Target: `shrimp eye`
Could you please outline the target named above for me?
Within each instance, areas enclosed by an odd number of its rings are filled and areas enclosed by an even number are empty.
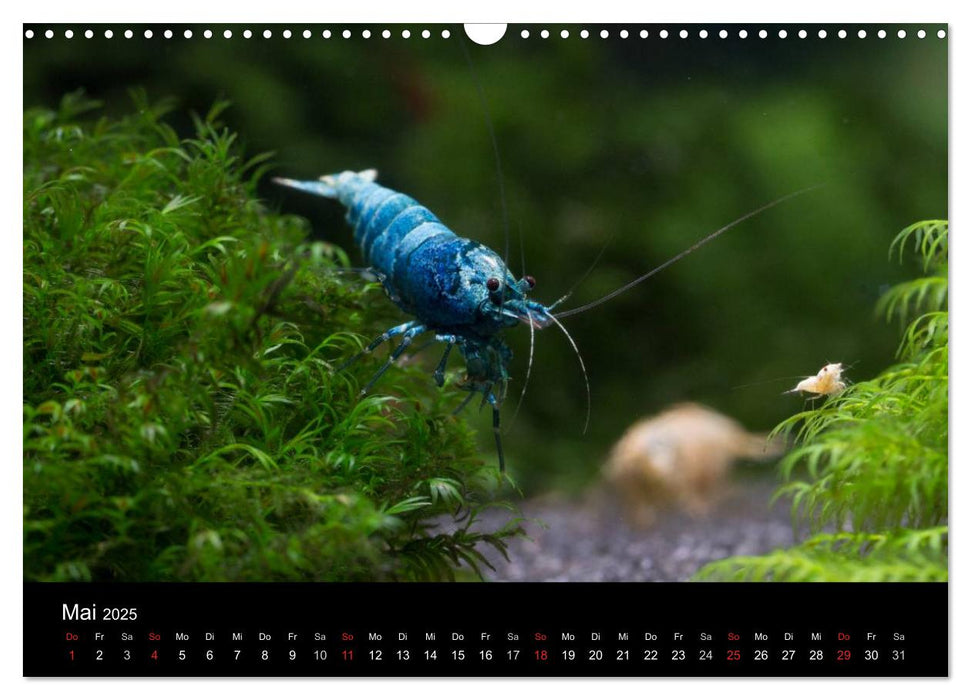
[[[531,289],[535,287],[536,283],[536,281],[534,277],[530,275],[525,275],[525,279],[527,283]]]
[[[499,289],[500,285],[499,279],[495,278],[489,278],[486,283],[487,289],[491,292],[495,292]]]

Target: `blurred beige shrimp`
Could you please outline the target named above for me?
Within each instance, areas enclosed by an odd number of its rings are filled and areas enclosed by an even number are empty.
[[[705,513],[725,490],[725,482],[732,465],[738,459],[768,460],[783,453],[784,445],[781,440],[769,440],[765,434],[748,433],[738,422],[709,408],[693,403],[682,403],[674,406],[655,416],[643,419],[629,428],[615,446],[604,468],[605,479],[618,492],[631,518],[642,527],[652,524],[661,508],[673,506],[696,516]]]

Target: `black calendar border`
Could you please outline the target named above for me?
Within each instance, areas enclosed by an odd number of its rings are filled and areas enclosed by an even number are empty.
[[[24,583],[24,676],[343,677],[928,677],[949,675],[947,583],[472,583],[206,583],[62,584]],[[81,654],[92,649],[96,630],[115,635],[125,628],[132,634],[132,662],[97,663]],[[137,619],[89,622],[64,619],[64,603],[72,610],[75,602],[81,608],[137,609]],[[435,647],[441,654],[432,662],[390,658],[403,648],[417,651]],[[638,657],[653,645],[660,652],[655,664]],[[313,647],[331,650],[324,661],[313,661]],[[825,657],[813,663],[808,657],[811,646],[825,651]],[[893,648],[905,649],[907,656],[896,663],[889,658]],[[325,643],[312,643],[314,629],[329,635]],[[800,658],[781,660],[788,643]],[[80,653],[71,663],[65,653],[73,645]],[[906,639],[895,646],[889,637],[896,631]],[[660,639],[648,643],[642,635],[653,630]],[[708,661],[696,657],[708,647],[714,653]],[[177,630],[191,637],[186,643],[174,640]],[[864,660],[866,650],[878,650],[879,658]],[[787,629],[805,639],[783,640]],[[522,655],[513,660],[504,656],[513,647]],[[668,658],[680,648],[686,652],[683,660]],[[375,649],[385,650],[376,661],[366,655]],[[580,654],[571,662],[564,657],[570,648]],[[852,652],[846,660],[835,658],[840,649]],[[178,646],[188,653],[185,661],[176,659]],[[599,647],[607,658],[587,658]],[[602,635],[598,644],[588,638],[595,629]],[[822,634],[819,642],[809,642],[812,630]],[[217,636],[208,643],[202,636],[207,629]],[[514,631],[520,638],[513,643],[503,636]],[[236,648],[250,658],[231,659]],[[409,639],[402,643],[396,636],[406,629]],[[714,636],[708,643],[699,638],[703,631]],[[300,650],[297,659],[288,659],[288,650]],[[634,657],[617,658],[625,647]],[[737,643],[727,640],[729,631],[739,636]],[[752,657],[765,647],[766,659]],[[77,641],[65,640],[65,634],[78,634]],[[207,643],[214,658],[204,659]],[[267,659],[258,658],[261,649],[268,649]],[[271,640],[258,640],[261,629]],[[728,659],[737,646],[739,659]],[[234,643],[232,632],[245,635]],[[350,649],[352,658],[338,658]],[[462,659],[450,653],[462,649]],[[424,636],[435,631],[434,642]]]

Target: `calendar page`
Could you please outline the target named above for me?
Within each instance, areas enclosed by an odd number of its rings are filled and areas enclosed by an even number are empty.
[[[375,24],[23,24],[23,472],[24,676],[827,676],[948,676],[948,26],[943,24]]]

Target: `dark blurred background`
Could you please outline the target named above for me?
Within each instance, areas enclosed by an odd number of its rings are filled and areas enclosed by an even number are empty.
[[[224,121],[240,134],[249,152],[275,151],[276,174],[302,178],[348,169],[378,168],[383,183],[418,198],[456,232],[502,251],[504,226],[493,147],[477,82],[494,125],[509,212],[510,266],[520,274],[520,238],[528,272],[537,278],[536,299],[550,303],[574,285],[609,238],[603,259],[563,308],[593,300],[668,259],[711,231],[780,196],[821,182],[825,186],[757,216],[632,291],[566,323],[584,355],[592,390],[592,420],[586,436],[581,434],[585,408],[583,383],[575,355],[555,328],[538,333],[533,373],[523,406],[505,439],[512,473],[528,491],[580,487],[595,478],[610,446],[633,421],[681,400],[699,401],[738,419],[752,430],[765,430],[803,407],[804,399],[781,393],[829,361],[850,365],[849,380],[864,380],[892,362],[898,330],[875,316],[874,303],[884,290],[917,270],[888,259],[888,245],[898,230],[920,219],[947,217],[947,44],[928,26],[928,37],[857,38],[854,26],[848,38],[805,38],[768,36],[716,38],[720,26],[707,26],[709,38],[677,39],[677,26],[665,40],[650,26],[648,39],[619,37],[597,38],[603,26],[587,26],[592,37],[560,39],[558,26],[545,41],[534,26],[525,41],[516,25],[493,47],[459,43],[460,27],[430,27],[433,36],[421,39],[422,26],[409,27],[412,38],[381,38],[379,25],[369,39],[340,37],[342,27],[290,27],[294,36],[262,38],[263,25],[247,40],[237,25],[228,41],[216,25],[209,40],[193,25],[194,39],[182,39],[183,26],[172,26],[175,38],[142,38],[143,27],[133,27],[136,38],[103,39],[103,26],[88,40],[76,26],[74,39],[36,37],[24,43],[24,106],[55,106],[64,93],[82,88],[117,115],[131,110],[130,87],[144,87],[152,99],[174,97],[179,105],[169,121],[189,136],[191,109],[203,114],[219,98],[233,102]],[[265,181],[259,191],[270,207],[307,216],[319,236],[335,241],[360,260],[338,204],[282,190]],[[529,332],[519,327],[508,334],[516,356],[504,418],[509,425],[526,366]],[[488,411],[479,417],[484,458],[494,460]],[[351,329],[370,336],[376,328]]]

